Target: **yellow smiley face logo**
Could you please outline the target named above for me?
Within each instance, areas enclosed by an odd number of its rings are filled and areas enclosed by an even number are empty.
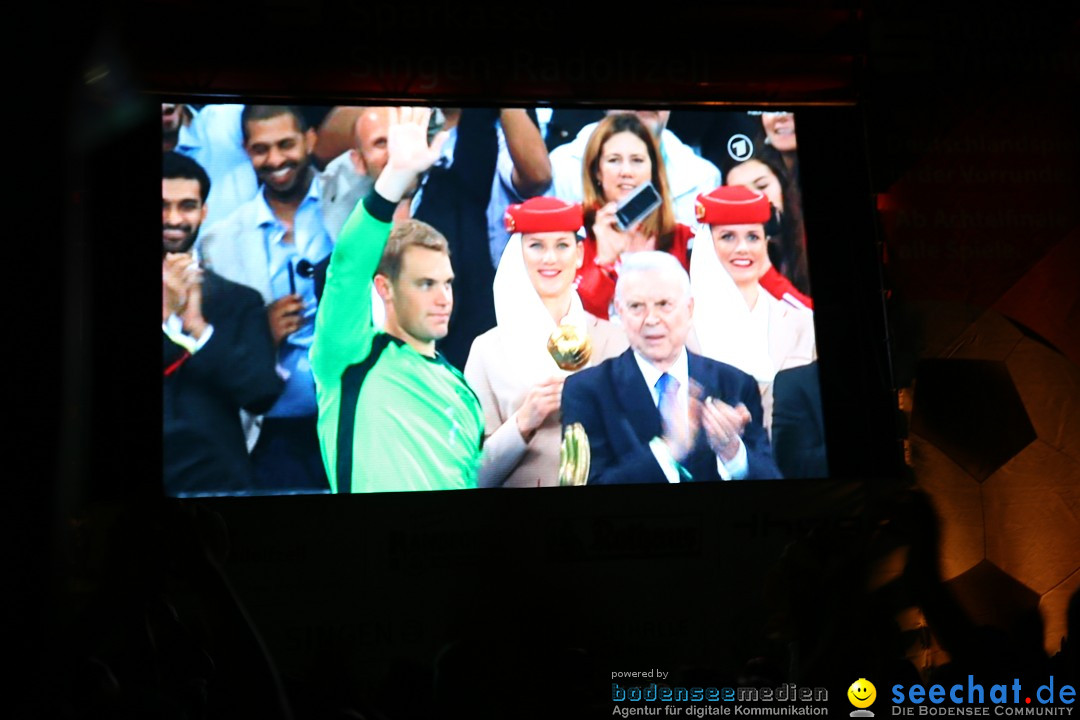
[[[849,700],[854,707],[862,709],[868,707],[873,704],[876,698],[876,689],[874,685],[864,678],[860,678],[849,687],[847,694]]]

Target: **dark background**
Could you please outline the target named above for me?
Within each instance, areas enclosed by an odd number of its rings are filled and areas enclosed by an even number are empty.
[[[447,6],[429,8],[270,1],[214,4],[165,0],[80,8],[61,18],[45,7],[26,8],[34,48],[8,63],[19,101],[7,114],[12,164],[15,274],[30,278],[31,292],[9,300],[19,365],[40,372],[13,376],[11,386],[26,393],[17,423],[33,430],[14,470],[10,553],[21,642],[14,645],[22,687],[39,688],[66,649],[73,607],[85,593],[78,570],[109,565],[93,540],[72,540],[73,527],[110,527],[110,517],[154,503],[154,423],[129,410],[154,404],[156,372],[121,336],[153,320],[129,298],[154,293],[152,274],[138,275],[140,252],[152,253],[153,188],[124,183],[103,168],[153,167],[153,154],[131,149],[156,143],[154,92],[299,97],[326,104],[362,97],[485,100],[580,99],[854,104],[864,143],[854,154],[852,187],[868,189],[867,204],[880,210],[864,249],[885,252],[891,367],[867,366],[867,386],[896,391],[900,412],[882,421],[880,398],[868,398],[869,427],[880,444],[868,482],[726,488],[727,494],[670,495],[589,493],[575,512],[526,497],[423,497],[407,508],[421,524],[389,526],[405,512],[393,498],[376,498],[362,508],[307,499],[218,504],[232,536],[231,577],[284,672],[303,675],[335,636],[372,688],[385,684],[392,661],[426,663],[445,642],[482,628],[509,637],[557,632],[551,643],[584,645],[602,670],[694,663],[736,668],[755,650],[765,571],[789,543],[818,527],[857,537],[903,474],[890,465],[896,438],[903,438],[917,484],[935,496],[946,526],[942,549],[946,580],[990,563],[1042,599],[1076,587],[1077,504],[1074,408],[1078,346],[1076,284],[1066,269],[1076,266],[1078,29],[1075,12],[1030,3],[1009,13],[966,4],[872,3],[741,3],[664,9],[649,18],[619,7],[530,7],[523,16]],[[1010,318],[1023,336],[1053,349],[1061,362],[1039,369],[1067,400],[1045,427],[1034,417],[1034,429],[1058,454],[1025,470],[1017,483],[1074,517],[1023,537],[967,517],[996,507],[985,480],[1031,442],[1023,428],[1006,432],[1017,447],[987,463],[969,461],[971,438],[942,437],[937,415],[907,431],[917,377],[927,361],[955,357],[955,342],[990,313]],[[1065,559],[1036,562],[994,547],[1063,545]],[[877,279],[865,273],[851,281],[867,329],[877,308],[865,304]],[[975,478],[975,491],[941,489],[947,464]],[[994,401],[982,415],[1011,427],[1014,420]],[[962,460],[933,465],[937,449]],[[508,538],[505,513],[518,520]]]

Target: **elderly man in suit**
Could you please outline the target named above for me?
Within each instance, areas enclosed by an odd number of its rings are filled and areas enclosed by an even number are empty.
[[[753,377],[735,368],[688,352],[684,346],[691,327],[694,305],[687,274],[672,255],[661,252],[645,252],[628,255],[622,265],[614,299],[632,348],[621,355],[566,379],[562,402],[564,427],[580,422],[588,438],[591,456],[588,484],[650,483],[780,478],[763,425],[759,390]]]

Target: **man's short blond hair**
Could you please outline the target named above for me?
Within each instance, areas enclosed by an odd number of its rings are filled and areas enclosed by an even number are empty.
[[[395,283],[401,272],[403,255],[408,247],[421,247],[450,255],[448,242],[440,232],[430,225],[419,220],[409,219],[397,225],[392,229],[376,272],[388,278]]]

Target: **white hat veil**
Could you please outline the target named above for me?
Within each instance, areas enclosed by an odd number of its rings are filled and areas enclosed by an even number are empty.
[[[530,386],[553,376],[571,374],[559,368],[547,350],[547,341],[557,326],[533,285],[525,266],[520,233],[513,233],[504,250],[494,278],[493,291],[499,339],[504,348],[505,356],[514,363],[514,373],[520,375]],[[574,325],[582,336],[587,334],[586,314],[577,292],[572,290],[569,309],[561,324]]]
[[[710,227],[704,225],[697,231],[690,266],[691,290],[694,300],[694,326],[703,356],[732,365],[755,377],[760,382],[771,382],[776,372],[767,343],[756,342],[750,309],[735,283],[717,256]],[[769,302],[768,292],[759,287],[758,303]]]

